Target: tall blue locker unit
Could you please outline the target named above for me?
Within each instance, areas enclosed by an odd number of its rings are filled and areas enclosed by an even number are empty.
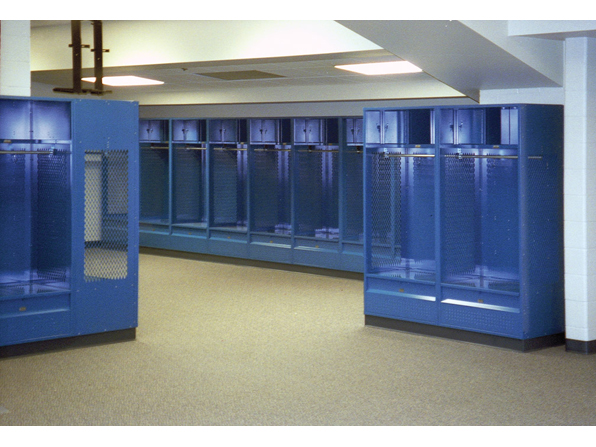
[[[140,154],[140,229],[165,234],[169,234],[170,212],[170,149],[169,145],[170,137],[169,124],[168,120],[140,120],[138,124],[139,128]]]
[[[211,253],[224,256],[231,256],[248,257],[248,180],[248,124],[246,119],[217,119],[208,121],[209,149],[210,160],[209,171],[209,229],[209,237],[208,246]]]
[[[365,324],[525,350],[564,343],[562,171],[563,121],[562,107],[541,105],[484,106],[365,110]]]
[[[250,257],[254,259],[287,263],[293,263],[292,248],[293,243],[292,190],[293,157],[292,152],[291,119],[264,118],[262,119],[250,119],[249,131],[250,135],[249,155],[250,189],[249,201]]]
[[[138,271],[138,104],[129,102],[93,100],[61,100],[0,97],[0,212],[2,216],[0,228],[0,357],[55,348],[134,339],[137,325]]]
[[[208,197],[208,164],[207,131],[206,120],[190,119],[173,119],[171,123],[171,179],[170,184],[171,210],[171,234],[169,238],[170,244],[168,248],[176,250],[199,251],[207,251],[207,231],[209,218]]]
[[[338,118],[294,118],[294,124],[295,166],[294,185],[295,200],[294,204],[295,222],[294,234],[295,238],[294,259],[300,264],[321,267],[339,268],[340,264],[339,241],[340,237],[339,230],[339,128]]]

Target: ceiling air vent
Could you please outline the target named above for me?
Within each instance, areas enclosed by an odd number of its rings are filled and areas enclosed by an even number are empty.
[[[197,75],[215,78],[217,79],[230,81],[241,80],[251,80],[273,78],[283,78],[284,76],[274,74],[260,71],[256,70],[249,70],[247,71],[234,71],[226,72],[204,73],[194,73]]]

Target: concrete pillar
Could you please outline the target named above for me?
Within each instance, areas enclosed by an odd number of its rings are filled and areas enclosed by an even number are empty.
[[[2,20],[0,23],[0,95],[9,96],[31,96],[30,51],[30,20]]]
[[[564,194],[565,274],[565,302],[567,350],[588,353],[596,353],[596,38],[577,37],[566,39],[565,60],[565,143],[564,166]]]

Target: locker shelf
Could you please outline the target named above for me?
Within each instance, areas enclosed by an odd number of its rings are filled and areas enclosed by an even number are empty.
[[[45,281],[41,282],[37,281],[17,281],[19,282],[6,283],[0,284],[0,300],[13,299],[18,297],[23,298],[40,295],[55,294],[59,293],[62,294],[69,291],[69,284],[47,282]]]

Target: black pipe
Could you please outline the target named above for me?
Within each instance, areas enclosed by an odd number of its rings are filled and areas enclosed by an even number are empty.
[[[93,23],[94,49],[93,48],[94,56],[94,65],[95,85],[95,89],[100,95],[103,90],[103,53],[102,30],[102,20],[96,20],[91,23]]]
[[[81,20],[71,20],[71,28],[73,59],[73,92],[78,94],[82,94],[82,83],[81,79],[82,63],[82,56],[81,51],[82,47],[81,42]]]

